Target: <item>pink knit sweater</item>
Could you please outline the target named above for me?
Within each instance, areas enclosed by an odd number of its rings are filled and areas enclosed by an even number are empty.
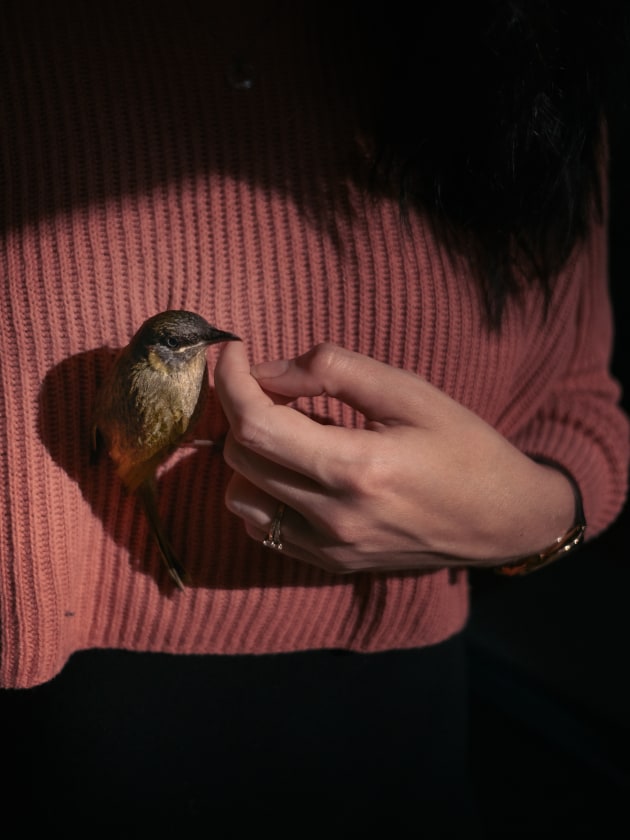
[[[225,81],[230,52],[239,47],[193,4],[158,5],[146,16],[129,3],[78,4],[68,16],[58,2],[30,15],[27,0],[5,28],[7,43],[0,43],[8,84],[0,103],[2,241],[0,251],[3,315],[0,333],[0,686],[29,687],[57,675],[74,650],[103,647],[179,653],[258,653],[334,647],[366,651],[428,645],[460,630],[468,617],[465,573],[332,575],[269,551],[247,537],[239,520],[227,512],[223,500],[230,469],[209,449],[179,451],[160,474],[160,503],[171,538],[194,583],[184,594],[170,588],[138,504],[124,492],[108,461],[90,464],[89,419],[94,392],[115,347],[123,346],[144,319],[165,308],[187,308],[245,339],[252,361],[296,355],[325,339],[419,373],[490,422],[524,451],[553,458],[568,467],[582,488],[590,538],[612,523],[625,498],[629,423],[618,407],[619,389],[608,373],[611,339],[605,229],[596,225],[587,247],[578,250],[559,283],[548,322],[541,328],[539,299],[532,295],[522,310],[511,306],[500,336],[485,330],[474,286],[419,214],[402,223],[395,201],[370,198],[363,184],[350,93],[292,3],[251,39],[257,78],[251,90],[238,90]],[[317,399],[308,408],[339,424],[358,422],[345,406]],[[213,398],[198,435],[212,438],[226,427]],[[210,369],[219,350],[209,349]]]

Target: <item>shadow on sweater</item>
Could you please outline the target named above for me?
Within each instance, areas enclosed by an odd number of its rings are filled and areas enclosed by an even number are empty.
[[[3,7],[4,39],[0,32],[0,52],[10,79],[0,103],[5,149],[11,160],[9,201],[0,203],[0,230],[26,225],[61,212],[72,212],[130,195],[145,195],[216,172],[289,197],[312,224],[326,226],[340,248],[330,204],[331,186],[337,192],[360,158],[349,111],[356,96],[354,86],[339,84],[345,53],[333,50],[335,28],[326,40],[331,49],[325,62],[295,60],[296,36],[306,30],[307,48],[321,58],[321,23],[317,4],[279,2],[277,8],[254,3],[247,21],[225,7],[189,0],[177,4],[131,0],[97,5],[68,0],[51,3],[22,0]],[[253,92],[230,85],[228,77],[234,54],[246,45],[256,66]],[[296,172],[288,144],[300,143],[301,170]],[[339,128],[344,126],[347,153],[340,153]],[[335,13],[336,27],[342,19]]]
[[[82,494],[111,537],[117,544],[129,548],[131,566],[141,572],[155,576],[164,594],[174,592],[172,582],[164,574],[140,504],[133,495],[129,494],[115,474],[115,466],[105,451],[94,450],[90,422],[95,395],[106,371],[111,365],[117,353],[114,349],[102,347],[71,356],[52,368],[45,377],[39,395],[38,431],[41,439],[53,459],[79,487]],[[170,501],[171,515],[161,503],[164,518],[174,530],[173,536],[186,535],[186,521],[203,515],[208,505],[216,504],[218,492],[223,493],[226,467],[218,449],[210,446],[194,447],[184,446],[167,463],[168,469],[158,472],[159,488]],[[209,388],[206,408],[195,430],[201,440],[220,439],[227,429],[214,389]],[[197,568],[197,585],[210,585],[208,574],[200,575]],[[225,581],[214,579],[211,583],[225,585]],[[173,540],[179,545],[183,542],[182,538]],[[212,484],[218,489],[211,493]]]

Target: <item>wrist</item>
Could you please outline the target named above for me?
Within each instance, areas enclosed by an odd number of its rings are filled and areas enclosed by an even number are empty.
[[[549,470],[555,471],[556,476],[564,478],[564,487],[560,486],[560,497],[558,506],[553,508],[557,513],[559,530],[563,521],[568,524],[560,530],[558,535],[544,547],[516,560],[512,560],[499,566],[495,567],[495,572],[502,575],[515,576],[527,574],[549,564],[573,551],[583,542],[586,526],[580,489],[570,473],[560,464],[544,459],[536,458],[537,463]],[[568,510],[565,503],[566,495],[565,488],[567,484],[571,491],[570,502]]]

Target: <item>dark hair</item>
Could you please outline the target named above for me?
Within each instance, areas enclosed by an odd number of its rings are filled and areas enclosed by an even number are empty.
[[[418,4],[417,22],[411,23],[396,0],[388,0],[388,16],[366,16],[368,39],[380,82],[380,101],[371,130],[375,141],[374,172],[396,190],[404,206],[419,205],[432,215],[442,236],[469,260],[481,291],[490,325],[499,327],[506,302],[528,285],[539,285],[548,303],[554,279],[589,226],[593,213],[601,213],[600,177],[607,113],[626,83],[627,4],[599,0],[590,7],[572,3],[537,0],[491,2]]]

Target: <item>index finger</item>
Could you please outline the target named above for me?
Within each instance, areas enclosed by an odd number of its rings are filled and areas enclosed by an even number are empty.
[[[348,441],[349,430],[321,424],[293,408],[282,404],[276,404],[250,373],[250,364],[243,343],[234,342],[223,346],[215,368],[215,386],[233,435],[238,443],[272,461],[316,480],[321,480],[325,472],[318,467],[323,453],[329,453],[341,444],[337,436],[343,436]]]

